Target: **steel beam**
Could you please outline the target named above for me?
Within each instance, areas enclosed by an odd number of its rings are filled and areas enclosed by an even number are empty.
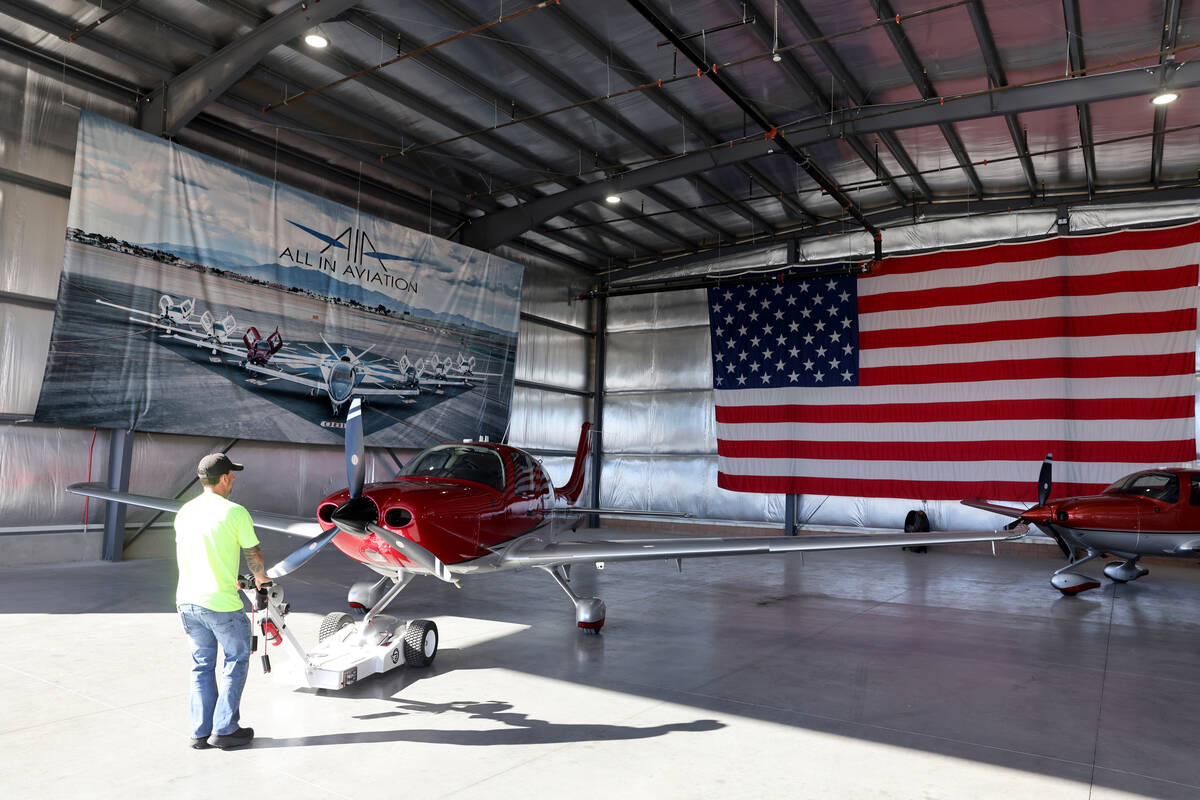
[[[600,507],[601,477],[603,462],[603,422],[607,340],[607,299],[602,296],[593,300],[595,312],[594,363],[593,380],[592,414],[594,440],[591,458],[592,462],[591,484],[589,488],[589,502],[594,509]],[[588,518],[588,528],[598,528],[600,523],[598,514],[591,514]]]
[[[972,0],[966,6],[982,53],[991,85],[995,87],[1007,86],[1007,80],[987,17],[979,0]],[[1019,121],[1014,114],[1005,114],[1004,118],[1014,146],[1018,155],[1031,197],[1037,195],[1037,180],[1035,171]]]
[[[1166,0],[1161,45],[1160,50],[1165,53],[1160,56],[1160,65],[1165,68],[1174,63],[1174,54],[1166,55],[1165,52],[1175,48],[1179,26],[1180,11],[1181,5],[1180,0]],[[1151,184],[1156,187],[1160,184],[1166,122],[1168,109],[1167,105],[1156,105],[1154,112],[1154,130],[1150,176]],[[1164,82],[1171,76],[1164,70]]]
[[[878,17],[885,22],[884,29],[893,44],[912,80],[924,98],[929,99],[937,96],[937,92],[928,78],[926,70],[912,46],[906,34],[896,20],[898,16],[889,0],[869,0]],[[982,184],[972,165],[960,138],[950,123],[942,122],[937,124],[976,195],[982,197],[983,193]]]
[[[312,27],[345,11],[360,0],[304,0],[279,14],[177,76],[169,79],[164,87],[154,93],[139,112],[139,128],[157,135],[169,136],[177,133],[209,104],[218,98],[276,47],[301,35]]]
[[[822,40],[823,32],[797,0],[783,0],[779,3],[787,11],[803,36],[813,41],[810,47],[854,104],[861,106],[870,103],[867,94],[830,44]],[[814,101],[822,114],[833,108],[833,99],[826,96],[802,64],[795,51],[789,50],[779,54],[781,63]],[[907,173],[914,188],[924,201],[932,200],[932,192],[903,147],[892,134],[884,134],[880,139]],[[907,202],[911,199],[904,195],[888,170],[879,163],[864,140],[859,137],[847,137],[847,142],[864,162],[875,170],[876,174],[900,202]],[[759,22],[760,38],[764,35],[765,16],[751,3]],[[785,47],[786,43],[781,39],[778,46]]]
[[[858,135],[1045,109],[1154,93],[1158,88],[1160,67],[1076,77],[1032,85],[1024,85],[939,101],[923,101],[903,106],[863,107],[832,112],[832,120],[787,132],[786,141],[801,146],[849,135]],[[464,241],[485,250],[505,241],[582,202],[701,171],[780,152],[772,140],[755,140],[693,153],[601,181],[597,181],[524,205],[476,219],[464,233]],[[1177,66],[1170,82],[1175,89],[1200,87],[1200,62],[1187,62]]]
[[[681,38],[669,21],[665,19],[645,0],[626,0],[643,18],[662,34],[699,70],[736,105],[765,132],[775,130],[776,126],[724,76],[711,67],[689,43]],[[781,138],[776,146],[794,161],[835,201],[870,232],[876,233],[866,221],[856,204],[838,188],[837,184],[801,150],[791,141]]]
[[[107,487],[110,491],[128,492],[133,444],[133,431],[122,429],[111,429],[109,439]],[[107,500],[106,505],[101,558],[107,561],[121,561],[123,557],[126,504]]]
[[[1068,38],[1068,55],[1069,67],[1072,73],[1081,73],[1085,68],[1081,29],[1080,14],[1076,0],[1063,0],[1064,19]],[[1095,192],[1097,184],[1097,174],[1092,130],[1090,119],[1090,111],[1086,103],[1078,103],[1076,107],[1080,136],[1081,147],[1089,192]]]
[[[503,50],[505,58],[509,59],[527,71],[530,77],[538,81],[570,102],[575,102],[589,98],[589,93],[558,70],[543,61],[532,56],[523,48],[515,44],[501,34],[490,32],[481,40]],[[666,155],[670,153],[655,146],[653,142],[612,112],[594,104],[590,104],[580,109],[603,124],[654,155]],[[642,192],[651,200],[677,212],[691,223],[721,238],[729,238],[732,234],[694,211],[689,210],[686,204],[662,190],[645,185]],[[451,19],[473,26],[481,24],[484,19],[453,0],[440,0],[430,6],[435,10],[446,13]]]

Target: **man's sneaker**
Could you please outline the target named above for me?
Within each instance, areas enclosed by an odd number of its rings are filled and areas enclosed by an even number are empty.
[[[197,737],[195,738],[191,738],[190,743],[190,748],[199,750],[208,749],[212,746],[208,743],[208,737]]]
[[[214,734],[208,738],[207,743],[212,746],[225,750],[244,746],[250,743],[254,735],[253,728],[239,727],[236,731],[223,735]]]

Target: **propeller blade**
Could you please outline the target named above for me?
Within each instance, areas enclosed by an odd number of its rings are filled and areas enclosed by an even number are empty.
[[[267,570],[267,576],[272,579],[280,578],[294,571],[306,563],[315,556],[317,552],[336,536],[339,530],[335,527],[306,543]]]
[[[1038,482],[1038,504],[1043,505],[1047,502],[1052,486],[1052,454],[1047,454],[1040,471]]]
[[[452,574],[447,566],[431,552],[422,546],[408,539],[398,535],[374,523],[367,523],[366,528],[382,538],[391,546],[419,566],[427,570],[437,578],[460,587],[460,581]]]
[[[363,433],[361,414],[361,399],[356,397],[352,401],[347,415],[345,433],[345,443],[346,465],[348,485],[351,499],[359,497],[362,492],[365,476],[365,459]]]

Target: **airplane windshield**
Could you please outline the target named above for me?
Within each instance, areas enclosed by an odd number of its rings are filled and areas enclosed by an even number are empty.
[[[465,445],[449,445],[434,448],[422,453],[401,471],[401,476],[449,478],[484,484],[499,491],[504,490],[504,472],[502,460],[496,452],[488,448]]]
[[[1173,473],[1152,472],[1135,474],[1113,484],[1104,490],[1104,494],[1115,494],[1143,496],[1169,503],[1177,502],[1179,497],[1179,485],[1177,476]]]

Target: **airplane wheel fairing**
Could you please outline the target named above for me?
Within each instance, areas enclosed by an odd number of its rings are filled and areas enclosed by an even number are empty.
[[[598,634],[605,621],[606,606],[602,600],[598,598],[581,599],[575,601],[576,609],[577,625],[584,633],[593,634]]]
[[[1051,580],[1051,584],[1066,596],[1073,596],[1081,592],[1100,587],[1099,582],[1087,576],[1075,573],[1065,572],[1054,575]]]
[[[323,619],[319,628],[318,635],[318,641],[320,642],[325,640],[344,627],[353,624],[353,620],[350,615],[344,612],[329,612]]]
[[[425,667],[432,663],[436,655],[438,646],[438,632],[436,624],[429,620],[414,620],[409,622],[405,630],[403,650],[405,662],[408,666]]]
[[[1145,568],[1138,566],[1135,561],[1121,561],[1119,562],[1110,562],[1106,564],[1103,570],[1106,576],[1115,582],[1120,583],[1130,582],[1148,574],[1149,570]]]

